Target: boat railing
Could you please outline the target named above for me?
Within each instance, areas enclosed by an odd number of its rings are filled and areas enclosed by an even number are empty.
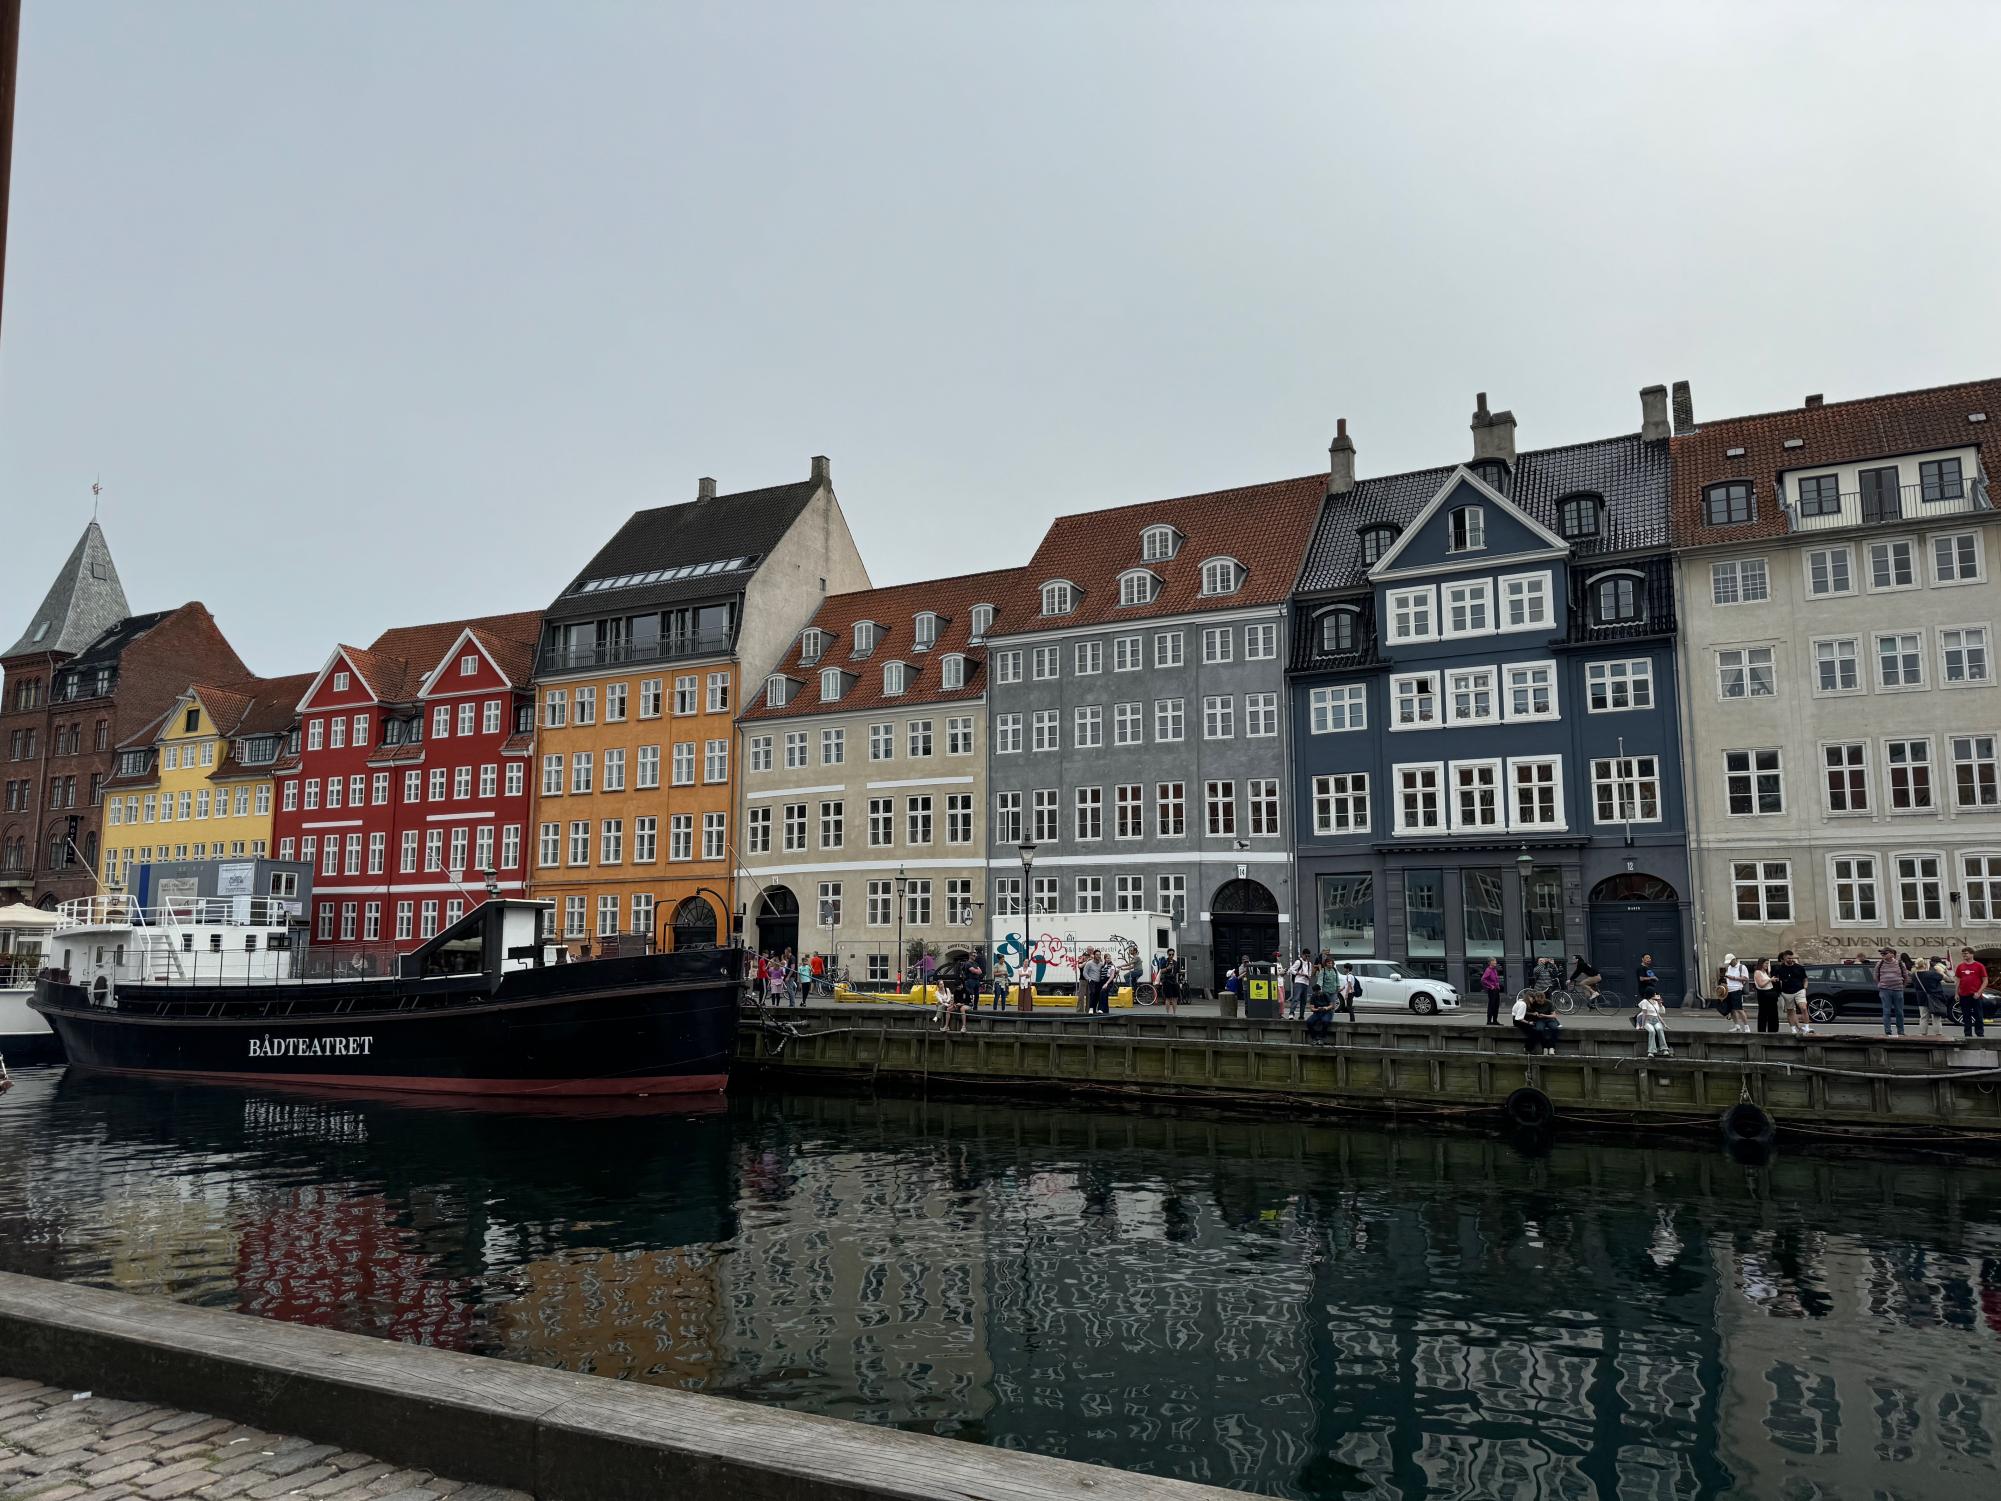
[[[143,906],[131,895],[108,893],[61,902],[57,910],[57,932],[90,927],[149,927],[167,929],[193,925],[269,929],[285,928],[292,920],[291,906],[282,899],[250,896],[209,897]]]
[[[32,955],[0,954],[0,990],[13,989],[32,989],[45,963],[42,955]]]

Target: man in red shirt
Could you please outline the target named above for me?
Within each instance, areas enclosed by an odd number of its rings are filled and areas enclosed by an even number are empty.
[[[1954,971],[1962,1026],[1965,1037],[1984,1036],[1983,997],[1988,978],[1988,971],[1969,948],[1962,948],[1960,962]]]

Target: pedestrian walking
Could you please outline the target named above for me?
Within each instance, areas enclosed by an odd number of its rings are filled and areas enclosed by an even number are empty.
[[[1960,962],[1954,971],[1957,1006],[1964,1037],[1984,1036],[1983,996],[1988,982],[1988,971],[1969,946],[1960,950]]]
[[[997,952],[994,963],[992,989],[993,1009],[998,1012],[1004,1009],[1010,984],[1012,969],[1006,960]]]
[[[1305,1020],[1309,995],[1313,987],[1313,963],[1310,950],[1302,947],[1288,969],[1290,984],[1290,1014],[1294,1020]]]
[[[1719,1008],[1730,1025],[1731,1032],[1748,1032],[1750,1028],[1745,1012],[1745,991],[1750,981],[1750,969],[1733,953],[1726,953],[1720,976],[1720,997]]]
[[[1780,953],[1772,974],[1779,991],[1782,1010],[1793,1036],[1802,1037],[1812,1034],[1807,1007],[1807,974],[1804,966],[1800,964],[1794,951],[1787,949]]]
[[[1647,1057],[1663,1057],[1672,1056],[1665,1029],[1665,1010],[1656,992],[1641,994],[1637,1004],[1638,1021],[1647,1034]]]
[[[1182,986],[1181,966],[1176,950],[1169,949],[1160,965],[1156,985],[1156,992],[1167,1014],[1177,1013]]]
[[[1486,996],[1487,1007],[1486,1026],[1498,1025],[1501,997],[1505,982],[1497,961],[1490,958],[1480,976],[1479,983]]]
[[[1906,982],[1915,993],[1914,998],[1920,1009],[1920,1035],[1937,1037],[1943,1035],[1943,1017],[1956,1013],[1956,996],[1948,983],[1948,976],[1943,960],[1935,956],[1931,960],[1916,960]]]
[[[784,970],[786,994],[791,1005],[796,1007],[803,1005],[802,987],[800,969],[792,950],[788,948],[784,952],[781,962]]]
[[[1905,971],[1896,951],[1886,945],[1880,948],[1875,973],[1884,1035],[1905,1036]]]
[[[1779,1026],[1779,990],[1767,961],[1760,958],[1752,968],[1751,982],[1756,1008],[1756,1029],[1759,1034],[1777,1034]]]

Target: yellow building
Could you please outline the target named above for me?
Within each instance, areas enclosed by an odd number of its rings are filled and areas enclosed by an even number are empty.
[[[269,853],[274,799],[271,772],[291,732],[296,704],[312,682],[311,674],[216,685],[190,685],[164,714],[119,745],[116,765],[104,789],[103,883],[108,890],[126,890],[134,865],[153,861],[253,858]]]

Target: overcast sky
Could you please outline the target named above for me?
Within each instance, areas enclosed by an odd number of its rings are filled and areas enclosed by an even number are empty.
[[[1515,412],[1525,448],[1635,429],[1641,385],[1689,378],[1701,416],[1996,374],[2000,5],[1031,4],[156,3],[26,0],[0,380],[5,635],[16,633],[104,487],[102,518],[135,610],[203,599],[256,671],[300,671],[390,625],[542,606],[632,509],[690,498],[706,473],[726,491],[799,478],[822,452],[874,579],[893,582],[1020,562],[1051,515],[1320,470],[1336,416],[1348,417],[1365,475],[1465,458],[1475,390]]]

